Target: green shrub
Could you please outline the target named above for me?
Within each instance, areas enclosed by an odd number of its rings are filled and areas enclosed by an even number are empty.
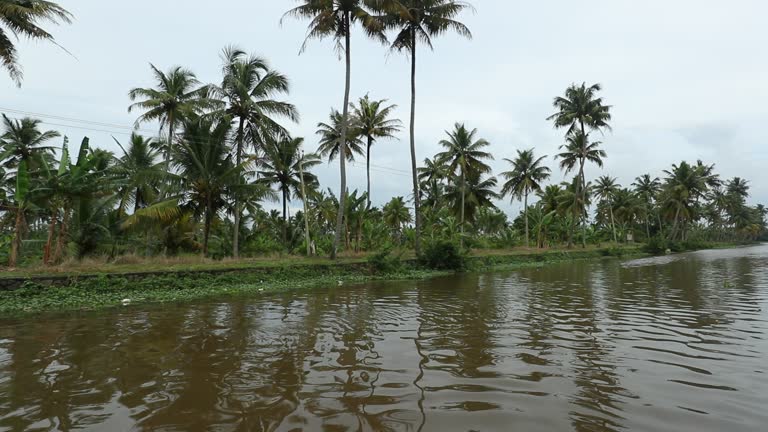
[[[655,236],[650,238],[644,247],[644,251],[651,254],[664,254],[668,248],[671,250],[669,242],[665,239],[660,236]]]
[[[372,270],[376,273],[394,273],[402,269],[401,254],[393,254],[393,248],[389,246],[374,254],[368,258],[368,262]]]
[[[467,252],[461,248],[457,242],[443,239],[439,239],[426,243],[419,260],[422,265],[428,268],[436,270],[464,270],[467,266]]]

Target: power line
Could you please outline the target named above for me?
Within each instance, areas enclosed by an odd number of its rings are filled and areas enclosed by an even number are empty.
[[[40,117],[63,121],[79,123],[110,128],[125,129],[133,131],[139,131],[147,133],[154,133],[154,131],[150,131],[145,129],[141,129],[136,127],[121,125],[113,123],[99,122],[75,118],[41,113],[19,110],[8,108],[0,107],[0,111],[16,114],[30,116]]]

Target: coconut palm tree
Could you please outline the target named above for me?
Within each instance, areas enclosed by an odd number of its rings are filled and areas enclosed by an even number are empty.
[[[231,132],[231,117],[204,117],[185,120],[184,131],[179,144],[175,149],[173,161],[179,173],[176,180],[181,183],[183,193],[180,197],[184,207],[191,209],[195,214],[202,217],[204,222],[202,255],[207,256],[212,223],[221,210],[229,207],[229,198],[236,194],[245,194],[269,199],[275,195],[265,186],[258,184],[242,184],[241,179],[243,172],[254,163],[250,159],[238,165],[234,162],[228,139]]]
[[[170,158],[174,143],[174,135],[178,125],[188,119],[200,114],[209,109],[219,107],[221,103],[210,98],[211,86],[201,86],[194,73],[179,66],[172,67],[168,72],[163,72],[150,63],[156,84],[156,88],[134,88],[129,93],[130,100],[135,102],[128,107],[128,112],[135,110],[140,110],[144,112],[136,121],[137,127],[140,123],[159,121],[162,130],[167,129],[168,141],[164,157],[165,167],[168,172],[171,163]]]
[[[402,231],[405,224],[412,222],[412,216],[402,196],[392,198],[383,208],[383,220],[386,225],[396,233],[398,239],[402,239]]]
[[[55,131],[40,131],[41,120],[26,118],[19,120],[13,120],[2,114],[4,131],[0,138],[0,166],[5,169],[16,169],[23,160],[30,172],[38,170],[42,165],[43,158],[52,159],[54,154],[54,147],[44,145],[48,141],[61,135]]]
[[[643,174],[635,179],[635,181],[632,185],[643,203],[644,207],[643,212],[645,216],[646,228],[646,235],[649,240],[650,238],[650,220],[653,204],[656,200],[661,189],[661,184],[659,178],[653,178],[648,174]],[[662,229],[660,219],[659,221],[659,229]]]
[[[132,132],[127,149],[114,137],[112,138],[122,151],[124,155],[115,160],[115,164],[110,171],[124,182],[119,191],[120,198],[118,206],[118,212],[123,215],[126,205],[133,203],[133,212],[145,207],[155,201],[158,190],[157,186],[164,173],[161,164],[156,162],[159,155],[151,138],[147,139],[136,133]]]
[[[417,49],[419,41],[433,50],[432,39],[451,31],[470,39],[472,35],[467,26],[456,20],[457,16],[466,9],[473,9],[468,2],[453,0],[387,0],[380,2],[385,15],[385,22],[387,27],[395,30],[397,34],[391,46],[392,50],[404,52],[410,57],[411,63],[410,75],[411,87],[410,140],[411,161],[416,235],[415,247],[417,255],[420,250],[421,219],[420,212],[420,200],[415,141],[416,101],[416,77]]]
[[[477,211],[481,208],[486,207],[494,207],[493,200],[501,198],[495,191],[498,183],[495,177],[483,178],[482,174],[472,171],[463,179],[458,176],[454,176],[454,181],[450,182],[446,188],[446,198],[453,206],[454,214],[459,214],[461,227],[460,233],[463,238],[465,222],[461,222],[461,218],[466,222],[475,223]]]
[[[607,176],[600,176],[597,180],[592,189],[596,197],[602,202],[606,204],[609,210],[611,227],[613,236],[614,243],[618,242],[616,231],[615,221],[613,209],[614,205],[613,201],[620,187],[616,181],[618,179]]]
[[[570,228],[568,234],[568,245],[570,248],[573,244],[573,239],[577,222],[586,216],[586,212],[591,202],[591,196],[582,194],[578,177],[573,179],[570,183],[566,182],[562,183],[562,191],[558,198],[558,213],[570,218]],[[588,192],[590,189],[590,184],[586,184]],[[586,237],[585,230],[582,235]]]
[[[343,51],[345,55],[345,85],[339,142],[341,188],[335,234],[331,254],[331,259],[335,259],[337,255],[343,222],[343,211],[347,194],[346,179],[346,148],[349,123],[349,104],[351,80],[351,28],[354,23],[360,23],[365,33],[370,37],[381,42],[386,43],[383,24],[379,19],[370,13],[371,9],[379,4],[379,0],[299,0],[302,4],[288,11],[284,16],[310,20],[306,38],[302,48],[302,52],[306,47],[307,42],[312,39],[330,38],[334,40],[337,51]]]
[[[317,154],[324,158],[328,158],[329,163],[336,159],[341,152],[340,140],[342,133],[343,115],[336,110],[332,108],[329,118],[329,123],[322,122],[318,123],[316,133],[320,138]],[[353,128],[346,134],[346,143],[344,153],[348,162],[353,162],[356,155],[361,156],[365,154],[362,141],[360,135],[355,132]]]
[[[376,101],[370,100],[368,94],[366,96],[360,99],[357,106],[353,105],[352,108],[353,121],[356,132],[360,137],[366,139],[366,164],[368,205],[370,208],[370,196],[371,192],[370,187],[371,183],[370,178],[370,164],[371,148],[376,140],[381,139],[393,138],[402,128],[402,124],[400,120],[390,118],[398,105],[386,105],[386,99]]]
[[[424,195],[420,201],[435,210],[442,201],[444,185],[443,181],[450,176],[449,170],[445,163],[437,158],[426,158],[424,161],[424,166],[417,169],[418,173],[418,177],[420,184],[420,193]]]
[[[489,153],[481,150],[491,145],[488,141],[481,138],[477,139],[477,129],[468,130],[464,124],[456,123],[452,132],[445,131],[449,138],[438,143],[446,150],[437,154],[436,158],[446,164],[450,172],[458,176],[461,191],[460,210],[460,222],[462,226],[462,236],[464,231],[465,215],[466,184],[469,176],[478,181],[481,174],[489,173],[492,169],[483,160],[493,160],[493,156]]]
[[[599,148],[601,142],[597,141],[590,144],[588,134],[582,134],[579,130],[566,137],[566,144],[559,148],[563,151],[554,157],[560,160],[560,168],[565,171],[566,175],[578,167],[579,172],[576,178],[576,187],[577,193],[581,194],[579,202],[583,204],[588,203],[587,194],[586,182],[584,174],[584,167],[586,162],[591,162],[601,167],[603,166],[603,158],[607,156],[605,152]],[[575,224],[582,219],[582,233],[583,247],[586,247],[586,222],[587,214],[586,210],[580,214],[581,219],[577,218],[573,220]]]
[[[583,142],[581,147],[588,148],[589,132],[595,130],[599,131],[610,130],[611,112],[611,106],[605,105],[602,98],[597,96],[598,92],[602,90],[601,84],[597,84],[587,87],[584,82],[580,85],[573,84],[566,89],[564,96],[556,97],[552,104],[557,111],[546,119],[552,121],[556,128],[567,128],[566,136],[567,141],[574,137]],[[579,170],[581,201],[586,202],[586,182],[583,171],[585,159],[581,157]],[[586,218],[581,226],[584,234],[586,231]],[[582,235],[584,242],[586,242],[586,235]],[[582,243],[585,248],[587,243]]]
[[[679,232],[680,238],[684,240],[686,225],[695,218],[695,202],[708,191],[707,178],[703,170],[684,161],[679,164],[673,164],[672,169],[663,171],[667,175],[660,199],[662,203],[662,208],[667,217],[673,219],[673,226],[669,234],[669,240],[675,239]]]
[[[217,92],[226,102],[225,112],[236,121],[235,144],[236,164],[240,165],[243,160],[247,135],[249,143],[257,149],[264,146],[267,137],[288,138],[288,132],[276,119],[283,118],[294,122],[298,121],[298,111],[293,104],[273,99],[277,95],[289,93],[288,78],[276,71],[270,69],[266,60],[256,56],[250,56],[240,49],[231,46],[224,49],[222,53],[223,65],[222,70],[223,78],[221,86]],[[233,245],[233,254],[235,258],[239,257],[239,238],[242,215],[241,202],[235,202]]]
[[[549,168],[543,165],[543,161],[547,156],[542,156],[537,159],[534,155],[534,149],[524,150],[525,151],[517,150],[517,157],[513,160],[505,158],[504,160],[513,166],[513,170],[504,172],[500,175],[507,180],[503,185],[501,195],[503,197],[511,195],[516,199],[523,200],[524,204],[525,232],[526,247],[530,247],[529,238],[528,207],[528,197],[530,193],[541,191],[541,182],[549,178],[551,172]]]
[[[264,154],[259,163],[259,183],[269,186],[277,186],[282,200],[283,233],[283,242],[287,245],[287,228],[288,222],[287,205],[292,196],[303,197],[301,190],[302,174],[304,183],[312,189],[319,185],[317,177],[308,170],[321,163],[320,158],[313,154],[305,155],[301,166],[302,159],[301,154],[301,147],[303,143],[303,138],[292,138],[278,141],[273,140],[265,145],[263,149]]]
[[[45,40],[56,44],[54,37],[40,26],[40,21],[55,24],[63,23],[70,24],[73,17],[68,11],[54,2],[42,0],[0,0],[0,63],[8,72],[12,80],[20,87],[23,76],[22,69],[18,62],[17,50],[13,39],[24,37],[34,40]]]

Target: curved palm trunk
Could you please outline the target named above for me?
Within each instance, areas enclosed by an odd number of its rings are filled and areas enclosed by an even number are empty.
[[[210,197],[207,197],[206,202],[205,220],[204,227],[203,257],[208,257],[208,251],[210,231],[212,222],[213,213],[211,199]]]
[[[237,259],[239,256],[239,238],[242,214],[241,216],[242,211],[239,199],[236,195],[235,200],[234,229],[233,238],[233,257]],[[242,163],[242,159],[244,136],[244,121],[243,117],[240,117],[239,122],[237,136],[236,163],[238,167]]]
[[[614,216],[613,210],[611,205],[611,207],[609,207],[609,211],[611,220],[611,224],[612,228],[614,243],[618,243],[616,231]]]
[[[580,166],[580,177],[581,181],[580,190],[581,194],[582,204],[584,208],[582,214],[582,247],[586,249],[586,226],[588,218],[588,212],[586,200],[586,184],[584,172],[584,168],[585,160],[582,155]],[[582,118],[580,122],[581,130],[585,140],[584,145],[586,146],[588,143],[587,136],[586,136],[584,123]]]
[[[527,206],[528,198],[528,194],[527,189],[524,195],[524,207],[525,229],[525,234],[526,248],[530,248],[529,239],[529,230],[528,209],[528,204]]]
[[[415,118],[416,96],[416,36],[415,31],[411,30],[411,102],[410,125],[410,145],[412,172],[412,176],[414,199],[415,244],[415,250],[417,257],[420,253],[421,247],[421,223],[420,198],[417,171],[417,166],[415,144]]]
[[[350,51],[351,47],[350,36],[350,21],[349,12],[344,15],[345,35],[345,61],[346,65],[345,82],[345,88],[342,119],[342,127],[339,147],[340,151],[339,157],[340,161],[340,173],[341,179],[339,203],[339,208],[337,214],[336,229],[330,258],[334,261],[337,257],[339,242],[340,242],[343,226],[344,212],[346,197],[346,144],[348,129],[349,101],[351,78],[351,55]]]

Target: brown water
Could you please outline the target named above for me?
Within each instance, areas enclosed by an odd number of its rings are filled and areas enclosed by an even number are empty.
[[[417,282],[383,283],[178,305],[138,306],[94,313],[64,314],[14,321],[0,320],[0,431],[44,430],[261,431],[570,431],[768,431],[768,246],[627,261],[579,262],[511,272],[460,276]]]

